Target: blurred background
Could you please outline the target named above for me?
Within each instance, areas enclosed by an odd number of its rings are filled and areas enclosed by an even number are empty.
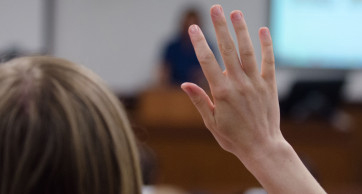
[[[226,1],[206,0],[154,0],[150,1],[112,0],[101,1],[91,0],[72,1],[68,0],[1,0],[0,5],[0,61],[4,62],[12,58],[25,55],[44,54],[65,58],[88,67],[100,75],[125,104],[136,133],[140,140],[140,150],[147,192],[168,193],[263,193],[258,183],[234,156],[222,150],[204,126],[201,118],[186,96],[179,88],[179,84],[184,81],[193,81],[208,89],[200,70],[189,40],[184,32],[189,24],[198,23],[205,33],[211,48],[218,54],[217,45],[209,13],[210,6],[217,3],[222,5],[226,14],[238,8],[242,10],[246,18],[258,61],[261,59],[258,36],[258,29],[263,26],[271,27],[277,63],[277,79],[282,117],[281,127],[286,138],[295,148],[302,159],[313,174],[329,193],[362,193],[362,47],[362,26],[360,22],[362,15],[362,0],[327,0],[311,1],[289,0],[230,0]],[[222,68],[221,57],[216,54]],[[234,40],[235,35],[230,27]]]

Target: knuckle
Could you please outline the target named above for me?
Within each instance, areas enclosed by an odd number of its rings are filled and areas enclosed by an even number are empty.
[[[262,96],[266,96],[267,95],[267,91],[265,86],[260,84],[259,84],[255,86],[258,93],[259,94]]]
[[[265,81],[268,83],[268,86],[272,86],[276,85],[275,80],[275,74],[273,73],[263,73],[261,76],[264,80]]]
[[[270,64],[275,64],[275,59],[273,58],[269,59],[266,59],[265,63]]]
[[[236,91],[239,92],[237,93],[243,97],[252,96],[254,94],[256,89],[254,85],[251,81],[244,81],[244,82],[240,84],[236,87]]]
[[[214,98],[216,99],[214,100],[225,101],[228,97],[227,93],[215,93]]]
[[[223,43],[225,44],[220,44],[220,52],[224,55],[228,56],[233,54],[235,51],[235,47],[233,43]]]
[[[253,89],[253,85],[252,85],[251,81],[248,80],[244,81],[241,85],[240,83],[240,87],[238,87],[239,91],[242,91],[243,93],[247,93],[251,91]]]
[[[226,100],[228,97],[230,93],[229,92],[228,88],[224,87],[218,87],[214,89],[214,98],[218,100]]]
[[[214,56],[213,56],[212,52],[207,52],[200,54],[199,58],[199,62],[202,63],[209,63],[213,60]]]
[[[194,97],[192,100],[195,106],[198,107],[201,105],[202,105],[203,102],[201,98],[199,97]]]
[[[245,96],[246,93],[247,95],[248,91],[248,87],[246,86],[242,86],[244,87],[238,87],[237,86],[236,91],[243,96]]]
[[[268,47],[272,47],[273,45],[271,41],[267,41],[263,43],[263,46]]]
[[[237,29],[240,34],[243,34],[248,33],[248,30],[246,25],[244,24],[240,24],[240,26],[239,24]]]
[[[249,49],[242,50],[241,52],[241,56],[246,57],[250,57],[254,56],[254,52],[253,49],[247,48]]]
[[[269,64],[275,64],[275,58],[273,57],[265,57],[264,59],[264,63]]]
[[[253,89],[256,95],[263,97],[268,96],[269,86],[262,80],[264,79],[257,79],[253,85]]]

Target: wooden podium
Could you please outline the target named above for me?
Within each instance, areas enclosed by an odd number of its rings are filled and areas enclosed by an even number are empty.
[[[142,94],[139,106],[140,108],[137,113],[138,117],[138,121],[153,129],[154,128],[195,128],[199,129],[204,127],[202,119],[197,110],[192,103],[186,94],[179,88],[172,88],[170,89],[159,89],[146,92]]]

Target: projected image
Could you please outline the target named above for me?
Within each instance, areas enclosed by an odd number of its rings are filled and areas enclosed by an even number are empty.
[[[278,65],[285,66],[307,67],[328,68],[362,68],[362,0],[271,0],[271,30],[273,38],[276,58]]]

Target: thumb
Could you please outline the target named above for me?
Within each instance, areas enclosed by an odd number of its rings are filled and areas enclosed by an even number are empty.
[[[201,115],[207,128],[209,128],[214,120],[213,118],[213,114],[214,106],[212,102],[209,97],[204,90],[195,84],[186,82],[181,85],[181,87],[185,93],[189,96],[190,99]]]

